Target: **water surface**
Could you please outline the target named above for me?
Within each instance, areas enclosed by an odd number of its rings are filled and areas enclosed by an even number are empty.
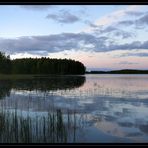
[[[126,143],[130,142],[134,143],[141,142],[148,142],[148,75],[127,75],[95,74],[93,75],[89,74],[84,76],[54,76],[47,78],[38,78],[26,80],[0,80],[0,134],[0,142],[12,143],[13,142],[20,142],[30,143],[34,142],[47,143],[56,143],[60,142],[77,143],[79,142],[84,143],[90,142],[95,143],[107,143],[114,142],[121,143],[125,142]]]

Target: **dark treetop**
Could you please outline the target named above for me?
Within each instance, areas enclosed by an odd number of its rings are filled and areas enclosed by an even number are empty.
[[[69,59],[52,59],[44,57],[40,58],[26,58],[10,60],[10,58],[9,56],[5,56],[5,54],[0,52],[0,73],[3,74],[58,74],[62,75],[77,74],[85,74],[85,67],[81,62]]]

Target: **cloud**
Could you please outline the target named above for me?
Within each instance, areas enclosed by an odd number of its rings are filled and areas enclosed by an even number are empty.
[[[129,55],[131,56],[135,56],[144,57],[148,57],[148,53],[136,53],[134,54]]]
[[[136,16],[140,16],[144,14],[144,12],[132,11],[127,11],[126,13],[127,15]]]
[[[138,41],[134,41],[134,42],[122,44],[111,44],[107,46],[104,45],[104,52],[108,51],[123,50],[132,50],[136,49],[141,50],[139,49],[144,49],[148,50],[148,41],[142,42]],[[103,48],[101,49],[99,48],[98,52],[102,50],[103,50]]]
[[[122,18],[126,15],[129,14],[127,15],[131,14],[129,15],[134,14],[136,14],[138,9],[142,7],[143,6],[137,5],[130,5],[132,6],[128,6],[128,7],[121,10],[118,10],[110,14],[103,17],[96,21],[95,25],[104,25],[102,26],[107,25],[108,26],[115,22],[116,22]]]
[[[119,25],[124,25],[124,26],[132,22],[123,22],[122,22],[125,17],[126,18],[128,16],[140,16],[144,14],[144,12],[139,12],[139,9],[142,9],[146,6],[138,5],[131,5],[127,7],[113,12],[102,17],[98,19],[94,22],[89,25],[88,27],[84,28],[84,31],[87,32],[94,32],[94,29],[95,31],[98,26],[98,28],[100,27],[104,28],[105,27],[109,27],[113,25],[118,25],[118,22],[121,22],[121,24]],[[125,25],[124,24],[125,23]]]
[[[122,61],[116,64],[127,65],[139,64],[140,63],[134,62]]]
[[[57,7],[54,5],[21,5],[18,7],[29,10],[42,11],[52,8]]]
[[[148,52],[141,52],[139,53],[125,53],[120,56],[120,57],[124,57],[127,56],[125,57],[130,56],[143,57],[148,57]]]
[[[119,25],[120,27],[120,25],[128,27],[127,26],[135,25],[136,27],[136,29],[143,29],[145,25],[148,25],[148,13],[144,13],[142,14],[146,14],[141,17],[137,19],[133,20],[126,20],[118,22],[117,25]]]
[[[137,23],[135,24],[139,26],[148,25],[148,12],[147,14],[140,18],[135,21]]]
[[[101,29],[101,33],[107,33],[117,30],[117,28],[112,26],[110,26],[106,28],[102,30]]]
[[[86,33],[80,32],[82,33],[64,33],[52,35],[38,36],[31,36],[21,37],[14,39],[5,39],[1,38],[0,41],[0,50],[9,54],[20,53],[24,53],[26,52],[30,54],[36,54],[44,56],[48,54],[49,53],[60,52],[68,50],[73,50],[77,51],[78,50],[88,51],[101,52],[106,52],[118,50],[130,50],[139,49],[137,50],[143,49],[148,50],[148,41],[143,42],[137,41],[132,42],[130,43],[120,44],[116,44],[113,42],[109,42],[110,40],[111,39],[106,36],[102,36],[98,37],[94,35]],[[145,56],[143,55],[141,54],[141,56]]]
[[[134,24],[134,21],[130,20],[125,20],[127,21],[121,21],[117,24],[120,25],[129,26]]]
[[[68,50],[80,50],[78,49],[87,50],[91,50],[96,49],[100,47],[101,48],[105,47],[105,41],[108,39],[105,37],[100,37],[98,38],[90,34],[80,33],[62,33],[62,34],[43,36],[36,36],[22,37],[14,39],[0,39],[0,49],[5,52],[8,52],[9,54],[14,53],[20,53],[27,52],[33,54],[42,54],[44,55],[50,52],[58,52]]]
[[[114,34],[115,36],[120,37],[123,39],[131,38],[132,37],[136,35],[133,33],[128,32],[121,30],[117,30]]]
[[[110,50],[126,50],[139,49],[147,49],[148,47],[148,46],[145,46],[145,48],[143,48],[144,46],[144,42],[143,44],[139,41],[135,41],[131,43],[127,43],[118,45],[110,45]]]
[[[94,33],[97,34],[102,34],[107,33],[107,35],[111,35],[111,34],[115,36],[113,37],[121,37],[123,39],[137,36],[134,34],[135,33],[125,31],[121,29],[111,26],[109,26],[104,29],[98,29],[94,30]]]
[[[83,22],[91,27],[96,28],[98,28],[98,26],[94,24],[90,21],[88,20],[86,20]]]
[[[80,19],[79,17],[75,15],[70,13],[71,12],[65,11],[61,10],[63,11],[58,12],[60,13],[54,14],[49,14],[45,17],[48,19],[51,19],[57,22],[62,23],[70,23],[68,24],[74,23],[81,20]]]

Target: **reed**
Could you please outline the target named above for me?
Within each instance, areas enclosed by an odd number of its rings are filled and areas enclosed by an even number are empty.
[[[69,137],[73,135],[73,142],[75,142],[76,138],[76,123],[77,118],[76,117],[76,113],[72,114],[73,113],[70,114],[68,110],[67,113],[63,113],[62,110],[58,109],[53,112],[49,112],[45,115],[36,114],[35,116],[31,116],[29,112],[25,117],[21,110],[19,113],[16,107],[14,111],[8,110],[4,110],[4,107],[0,113],[0,143],[67,143],[69,139]]]

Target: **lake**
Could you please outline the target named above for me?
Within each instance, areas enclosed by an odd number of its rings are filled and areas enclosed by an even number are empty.
[[[95,74],[93,75],[90,74],[82,76],[62,76],[40,77],[36,77],[32,79],[12,80],[0,80],[0,143],[139,143],[148,142],[148,75],[127,75]]]

